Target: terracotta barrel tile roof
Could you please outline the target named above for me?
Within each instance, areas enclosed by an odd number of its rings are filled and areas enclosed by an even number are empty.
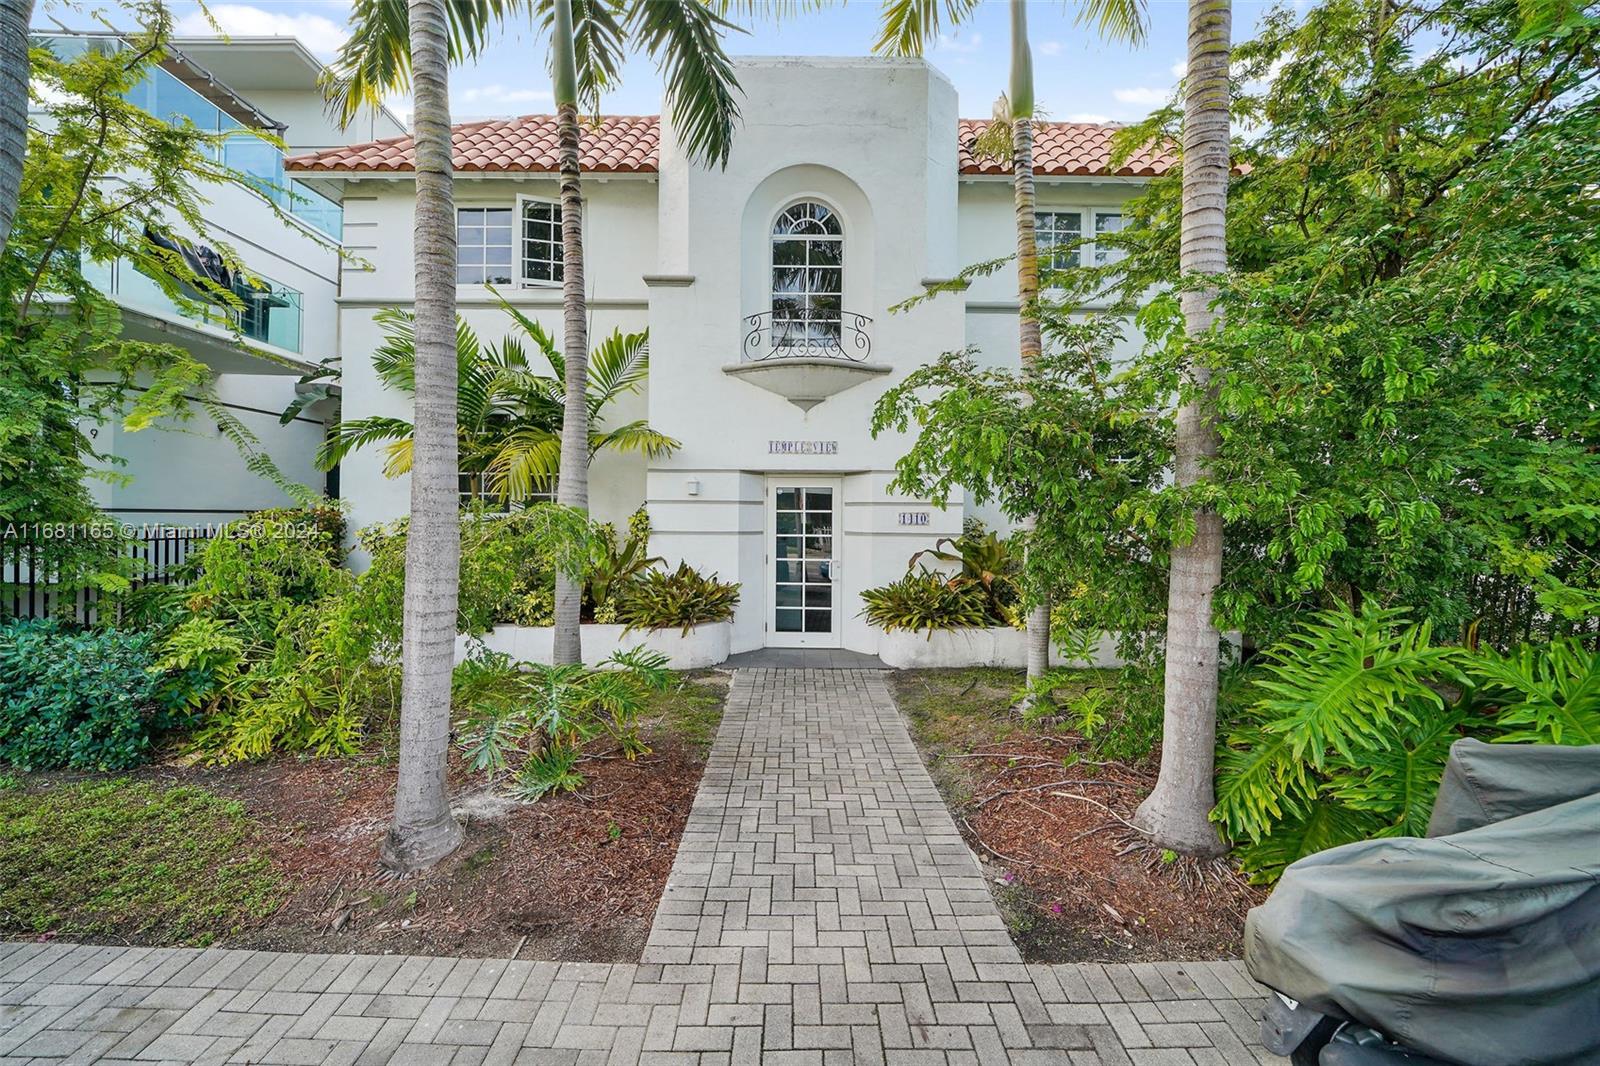
[[[558,168],[556,121],[553,115],[533,115],[455,125],[453,163],[462,172],[555,172]],[[1152,146],[1136,154],[1114,172],[1109,169],[1111,139],[1117,127],[1090,124],[1042,122],[1035,127],[1035,172],[1041,176],[1089,176],[1098,175],[1155,176],[1165,173],[1175,161],[1171,153]],[[581,138],[581,170],[595,173],[655,173],[659,143],[658,116],[606,116],[594,123],[584,122]],[[412,138],[405,136],[292,157],[285,162],[289,170],[301,172],[406,172],[412,170]],[[965,119],[959,122],[960,171],[964,174],[1009,174],[1009,162],[973,158],[970,147],[989,121]]]
[[[1115,170],[1110,168],[1112,139],[1120,127],[1097,124],[1054,122],[1036,122],[1034,128],[1033,154],[1035,173],[1042,176],[1079,176],[1108,175],[1153,177],[1166,173],[1177,160],[1172,153],[1157,146],[1149,146],[1134,154]],[[985,119],[961,119],[958,128],[960,149],[959,168],[962,174],[1010,174],[1010,160],[974,157],[971,150],[974,142],[991,123]]]
[[[556,118],[548,115],[531,115],[518,118],[458,124],[453,129],[453,165],[460,172],[555,172],[559,167]],[[635,173],[656,171],[659,128],[657,116],[605,116],[596,123],[584,121],[580,139],[580,169],[597,173]],[[413,141],[409,135],[287,158],[287,169],[303,172],[333,171],[404,172],[413,168]]]

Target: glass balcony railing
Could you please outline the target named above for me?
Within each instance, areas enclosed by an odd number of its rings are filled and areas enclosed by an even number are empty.
[[[244,175],[251,186],[286,211],[335,240],[342,240],[342,208],[336,201],[285,175],[282,150],[265,140],[162,67],[151,67],[139,84],[130,89],[126,98],[144,111],[176,126],[188,121],[204,132],[223,135],[219,161]],[[69,59],[89,48],[118,49],[124,47],[118,39],[105,37],[51,36],[38,39],[62,59]]]
[[[337,241],[342,241],[342,205],[324,195],[298,179],[290,179],[289,186],[291,197],[288,209],[290,213]]]
[[[253,284],[237,276],[230,288],[241,306],[226,306],[198,292],[187,293],[195,303],[183,307],[169,297],[162,285],[125,258],[108,263],[83,262],[84,278],[123,306],[169,316],[175,316],[239,332],[244,338],[296,353],[302,350],[302,295],[299,291],[262,279]]]

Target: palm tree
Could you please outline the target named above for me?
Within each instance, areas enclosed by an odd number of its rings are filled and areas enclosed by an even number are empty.
[[[1011,0],[1011,45],[1010,92],[997,104],[995,125],[982,136],[988,142],[1008,124],[1014,183],[1020,360],[1025,374],[1033,373],[1043,348],[1038,313],[1039,287],[1033,147],[1034,84],[1031,52],[1026,23],[1026,0]],[[903,55],[921,55],[928,41],[938,36],[943,16],[959,22],[977,7],[968,0],[893,0],[885,5],[877,51]],[[1144,39],[1144,0],[1081,0],[1078,20],[1093,25],[1104,37],[1136,43]],[[1031,686],[1049,670],[1050,636],[1050,607],[1048,595],[1037,589],[1027,616],[1027,678]],[[1033,528],[1032,517],[1023,522],[1024,532]]]
[[[34,0],[0,0],[0,249],[5,248],[18,206],[27,136],[27,118],[29,103],[29,28]]]
[[[706,163],[726,164],[738,111],[733,66],[721,47],[720,32],[732,26],[701,0],[486,0],[477,4],[450,4],[455,54],[469,55],[485,43],[491,28],[519,9],[540,18],[551,35],[551,71],[557,112],[563,245],[563,308],[566,391],[562,439],[566,447],[558,485],[558,502],[585,511],[588,505],[587,404],[587,306],[584,282],[579,103],[597,110],[601,91],[617,79],[627,44],[638,46],[658,60],[674,125],[690,158]],[[384,88],[405,84],[406,62],[398,43],[404,24],[397,0],[357,0],[355,19],[360,27],[341,51],[331,94],[348,116],[360,102],[375,99]],[[581,581],[561,573],[556,586],[554,663],[580,663]]]
[[[565,385],[563,358],[549,332],[508,305],[507,309],[554,371],[550,376],[536,372],[521,338],[512,334],[487,347],[463,318],[456,321],[459,467],[464,477],[473,477],[472,495],[495,495],[509,501],[523,500],[556,484],[560,464]],[[610,429],[600,429],[605,409],[621,396],[637,390],[648,375],[648,334],[615,331],[590,354],[588,384],[589,458],[603,450],[641,452],[652,459],[672,453],[680,444],[638,420]],[[385,445],[384,475],[393,477],[412,472],[414,452],[413,422],[399,416],[371,416],[335,424],[318,455],[318,464],[328,470],[353,451],[374,444]],[[385,308],[373,317],[384,327],[385,339],[371,357],[376,376],[386,387],[408,394],[415,393],[415,317],[402,309]]]
[[[356,0],[351,16],[352,36],[341,49],[325,87],[331,102],[345,122],[389,91],[412,86],[418,203],[416,233],[418,337],[416,459],[412,476],[412,523],[408,554],[417,549],[418,504],[423,502],[449,529],[424,518],[423,527],[449,559],[429,558],[407,568],[405,674],[409,681],[402,707],[401,791],[385,857],[398,869],[416,868],[458,846],[462,831],[449,815],[444,779],[459,565],[458,470],[443,470],[441,447],[455,460],[454,374],[448,365],[453,347],[455,249],[447,79],[449,61],[475,54],[487,41],[491,30],[515,12],[524,11],[552,23],[557,13],[553,0],[488,0],[448,4],[440,0]],[[726,163],[737,113],[732,65],[721,49],[719,31],[728,24],[699,0],[568,0],[564,39],[571,39],[579,91],[598,107],[599,91],[618,76],[628,34],[656,59],[664,74],[674,122],[691,157]],[[578,244],[577,269],[581,277],[581,210],[563,211],[564,247]],[[563,292],[582,300],[582,289],[568,284]],[[566,433],[574,448],[587,434]],[[577,649],[576,618],[568,644]],[[449,398],[431,393],[442,382]],[[580,476],[586,506],[586,468]],[[424,585],[435,595],[424,603]],[[423,405],[432,409],[424,426]],[[580,343],[579,366],[587,348]]]
[[[1135,822],[1160,845],[1188,855],[1219,855],[1225,848],[1208,816],[1214,804],[1214,765],[1218,684],[1219,635],[1212,622],[1213,593],[1221,581],[1223,546],[1222,516],[1207,508],[1195,512],[1195,533],[1187,543],[1173,546],[1170,567],[1162,756],[1157,785],[1136,813]],[[1216,277],[1226,272],[1225,210],[1230,167],[1230,100],[1228,79],[1231,29],[1231,0],[1189,0],[1188,44],[1184,104],[1180,267],[1183,274],[1201,282],[1180,294],[1186,334],[1193,340],[1215,326]],[[1210,414],[1211,372],[1202,359],[1190,361],[1190,396],[1178,412],[1175,449],[1175,482],[1180,489],[1194,486],[1208,476],[1207,467],[1218,451],[1218,435]]]
[[[402,695],[399,768],[393,822],[379,853],[385,865],[400,875],[425,868],[456,849],[465,832],[450,810],[446,780],[459,583],[460,527],[458,495],[457,380],[454,336],[455,310],[456,235],[452,170],[452,140],[448,93],[448,30],[445,0],[409,0],[409,52],[413,80],[416,201],[414,212],[415,305],[414,418],[410,521],[406,550],[402,652]]]

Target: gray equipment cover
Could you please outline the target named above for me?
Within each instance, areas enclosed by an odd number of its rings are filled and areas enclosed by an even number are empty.
[[[1313,1009],[1367,1025],[1418,1051],[1467,1066],[1554,1066],[1558,1064],[1600,1064],[1600,791],[1558,802],[1595,777],[1600,748],[1503,747],[1504,755],[1457,743],[1464,765],[1448,776],[1433,818],[1454,825],[1525,811],[1445,837],[1376,839],[1324,851],[1291,864],[1268,902],[1250,912],[1246,925],[1245,962],[1256,979]]]

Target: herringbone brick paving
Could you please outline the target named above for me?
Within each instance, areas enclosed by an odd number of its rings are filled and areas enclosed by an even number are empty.
[[[921,763],[878,671],[737,671],[724,717],[641,964],[603,964],[0,943],[0,1066],[16,1063],[505,1064],[1023,1064],[1207,1066],[1280,1062],[1255,1045],[1261,991],[1235,962],[1025,966],[1011,942],[979,869]]]

